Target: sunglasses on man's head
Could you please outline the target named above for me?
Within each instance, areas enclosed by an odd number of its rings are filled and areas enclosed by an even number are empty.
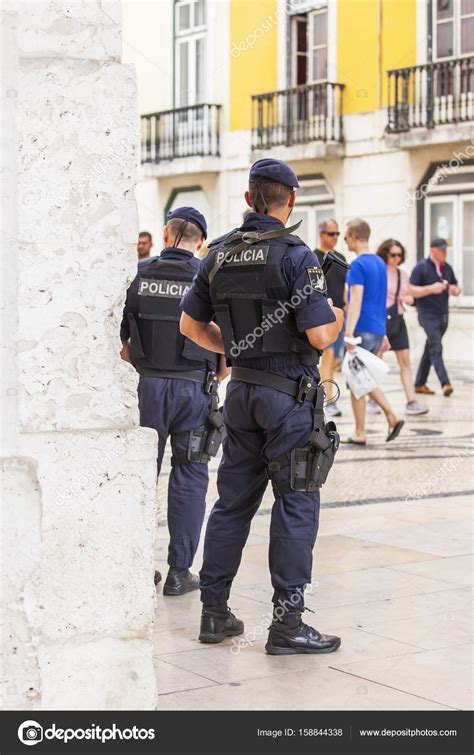
[[[398,257],[401,258],[402,256],[401,252],[399,252],[393,253],[389,252],[389,257],[394,258]]]
[[[338,230],[337,232],[335,231],[330,232],[326,231],[322,231],[327,235],[333,237],[337,237],[341,234],[340,233]]]

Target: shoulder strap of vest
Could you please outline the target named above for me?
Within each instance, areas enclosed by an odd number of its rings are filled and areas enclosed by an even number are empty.
[[[290,227],[261,233],[254,231],[241,232],[235,235],[237,244],[232,246],[224,255],[222,259],[214,265],[209,274],[209,283],[212,283],[215,276],[219,271],[225,262],[229,262],[233,255],[243,250],[247,247],[259,242],[263,240],[272,239],[288,235],[292,232],[298,229],[302,222],[302,220]]]
[[[196,265],[192,263],[194,258],[179,260],[158,259],[156,261],[146,266],[143,272],[147,271],[151,274],[155,273],[159,274],[160,270],[184,270],[188,271],[194,275],[197,269]]]

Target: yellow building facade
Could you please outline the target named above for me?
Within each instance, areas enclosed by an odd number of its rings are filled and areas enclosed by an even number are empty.
[[[303,220],[302,235],[312,248],[318,243],[318,222],[333,214],[340,224],[357,215],[370,221],[374,246],[389,238],[397,238],[407,247],[409,268],[428,250],[430,236],[447,237],[450,258],[465,288],[459,305],[471,305],[474,292],[474,4],[474,0],[261,0],[158,0],[158,2],[124,2],[124,56],[137,67],[142,137],[141,179],[137,192],[142,226],[159,234],[166,210],[180,204],[196,204],[207,215],[212,236],[240,224],[248,167],[258,158],[271,156],[287,160],[297,172],[302,186],[293,216]]]

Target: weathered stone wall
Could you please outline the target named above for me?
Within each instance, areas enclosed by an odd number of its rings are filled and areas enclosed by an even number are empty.
[[[11,181],[6,195],[10,212],[3,230],[2,263],[8,278],[2,306],[15,335],[4,345],[9,366],[1,394],[9,421],[4,444],[6,493],[3,497],[3,560],[6,570],[5,706],[15,708],[153,708],[156,704],[151,637],[154,611],[153,554],[155,515],[156,433],[136,427],[135,375],[118,357],[118,331],[126,282],[134,275],[137,216],[134,195],[138,144],[135,72],[121,63],[120,2],[37,2],[7,3],[2,13],[2,33],[10,51],[1,94],[12,115],[2,156]]]

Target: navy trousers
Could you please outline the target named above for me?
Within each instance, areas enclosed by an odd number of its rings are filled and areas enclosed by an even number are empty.
[[[442,387],[450,382],[443,359],[442,350],[442,338],[448,327],[448,314],[445,315],[419,315],[419,322],[425,331],[427,338],[424,350],[417,372],[415,382],[415,386],[419,387],[426,384],[431,366],[433,366]]]
[[[209,414],[211,400],[210,396],[204,393],[203,386],[190,380],[153,377],[141,377],[138,386],[138,394],[141,426],[153,428],[158,432],[158,475],[160,470],[167,439],[170,437],[172,453],[179,454],[186,452],[189,438],[188,432],[204,424]],[[185,570],[191,566],[198,546],[205,510],[205,501],[208,484],[208,464],[189,462],[172,467],[169,478],[168,493],[168,525],[170,537],[168,553],[168,566]]]
[[[290,396],[275,390],[231,380],[227,392],[224,410],[226,433],[223,443],[223,455],[218,473],[218,499],[211,512],[206,530],[203,567],[200,574],[202,603],[207,606],[224,604],[228,599],[232,582],[239,567],[243,549],[249,533],[251,521],[258,509],[269,481],[264,465],[292,449],[307,446],[312,428],[312,408],[309,402],[299,404]],[[319,523],[319,491],[309,493],[292,491],[278,496],[273,505],[270,528],[269,562],[275,603],[291,600],[292,605],[300,607],[304,605],[303,591],[305,585],[311,582],[312,554]],[[279,471],[275,479],[279,481],[289,478],[289,466]]]

